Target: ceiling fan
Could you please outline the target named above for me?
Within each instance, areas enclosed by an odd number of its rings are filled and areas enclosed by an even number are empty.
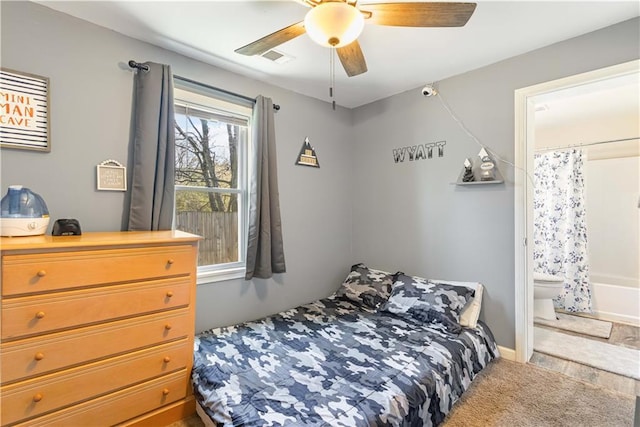
[[[298,22],[277,31],[235,50],[236,53],[250,56],[262,54],[277,46],[306,33],[318,44],[334,48],[348,76],[351,77],[367,72],[367,66],[363,53],[357,39],[363,28],[365,22],[385,26],[420,27],[460,27],[465,25],[475,10],[477,3],[437,2],[397,3],[377,3],[357,5],[357,0],[297,0],[311,8],[304,21]]]

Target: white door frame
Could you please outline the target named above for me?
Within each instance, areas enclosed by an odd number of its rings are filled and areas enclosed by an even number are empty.
[[[533,281],[532,277],[533,251],[532,239],[533,233],[532,215],[533,211],[533,184],[534,118],[535,97],[561,90],[640,72],[640,59],[628,62],[519,89],[515,91],[515,144],[514,148],[516,169],[514,189],[515,261],[515,330],[516,360],[520,362],[528,362],[533,352]]]

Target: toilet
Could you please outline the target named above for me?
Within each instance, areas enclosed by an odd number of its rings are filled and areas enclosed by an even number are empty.
[[[549,320],[557,320],[556,314],[554,308],[553,299],[559,296],[564,286],[564,277],[535,272],[533,273],[534,285],[534,317],[537,317]]]

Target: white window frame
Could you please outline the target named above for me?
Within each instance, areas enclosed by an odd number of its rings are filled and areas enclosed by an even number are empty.
[[[239,119],[247,122],[246,137],[242,144],[238,144],[237,150],[238,160],[238,188],[234,189],[228,188],[187,186],[183,185],[175,185],[175,192],[185,191],[226,194],[238,194],[238,262],[197,266],[197,284],[203,284],[245,277],[246,267],[246,251],[247,245],[249,201],[248,181],[249,171],[249,144],[251,136],[251,121],[252,109],[246,106],[227,101],[216,97],[216,92],[208,91],[206,87],[198,88],[196,93],[190,85],[181,84],[180,80],[174,80],[174,105],[187,106],[215,116],[227,117],[231,119]]]

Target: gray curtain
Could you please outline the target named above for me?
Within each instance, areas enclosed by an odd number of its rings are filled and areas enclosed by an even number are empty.
[[[174,170],[175,148],[173,90],[173,79],[170,66],[148,62],[149,71],[138,70],[135,75],[134,126],[132,177],[128,225],[128,231],[159,230],[168,230],[172,228],[174,205]]]
[[[248,241],[246,263],[246,280],[256,277],[261,278],[270,278],[275,273],[282,273],[286,272],[283,246],[277,175],[274,118],[272,99],[258,96],[254,107],[252,123],[251,163],[249,218]]]

